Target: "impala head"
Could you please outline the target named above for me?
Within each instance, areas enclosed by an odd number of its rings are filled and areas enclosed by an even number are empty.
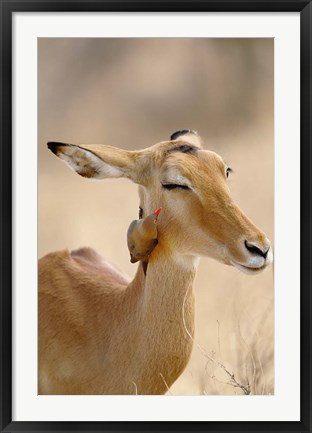
[[[89,178],[126,177],[139,185],[141,215],[143,218],[153,212],[156,208],[161,207],[162,211],[158,221],[158,238],[159,246],[179,256],[208,256],[229,265],[233,265],[241,270],[253,273],[263,269],[272,262],[272,253],[267,236],[251,222],[234,202],[231,197],[227,181],[230,171],[220,156],[215,153],[202,148],[199,136],[194,132],[186,130],[173,134],[170,140],[162,142],[141,151],[127,151],[104,145],[74,145],[52,142],[48,144],[50,150],[62,159],[73,169],[81,175]]]

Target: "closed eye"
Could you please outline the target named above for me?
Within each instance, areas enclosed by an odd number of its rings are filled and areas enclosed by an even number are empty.
[[[168,190],[170,190],[178,188],[186,190],[189,190],[190,188],[188,186],[179,184],[173,184],[170,183],[166,184],[162,184],[162,187]]]

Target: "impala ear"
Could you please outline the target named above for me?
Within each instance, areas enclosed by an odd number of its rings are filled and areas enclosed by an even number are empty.
[[[128,151],[105,145],[95,145],[89,144],[77,145],[54,142],[48,142],[48,148],[61,159],[67,163],[67,165],[83,177],[98,179],[125,177],[131,179],[134,183],[145,184],[148,175],[147,170],[147,156],[142,152]]]
[[[175,132],[170,136],[170,140],[174,141],[175,140],[182,140],[199,147],[201,148],[202,146],[201,139],[197,132],[193,130],[185,129],[184,130],[180,130]]]

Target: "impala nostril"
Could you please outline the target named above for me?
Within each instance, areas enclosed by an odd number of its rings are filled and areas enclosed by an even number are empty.
[[[265,259],[266,258],[269,251],[270,247],[269,247],[264,251],[261,249],[256,245],[249,242],[245,240],[245,246],[248,251],[254,254],[255,254],[259,255]]]

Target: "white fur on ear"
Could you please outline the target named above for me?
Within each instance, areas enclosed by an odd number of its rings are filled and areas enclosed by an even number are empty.
[[[201,138],[197,133],[191,132],[187,134],[186,134],[181,137],[181,139],[185,140],[188,143],[193,144],[196,146],[201,147],[202,145]]]
[[[101,179],[106,178],[116,178],[124,176],[124,172],[120,169],[116,167],[110,165],[106,163],[92,152],[81,148],[79,146],[71,145],[61,145],[55,149],[51,149],[59,158],[66,162],[68,166],[82,176],[89,178]]]

